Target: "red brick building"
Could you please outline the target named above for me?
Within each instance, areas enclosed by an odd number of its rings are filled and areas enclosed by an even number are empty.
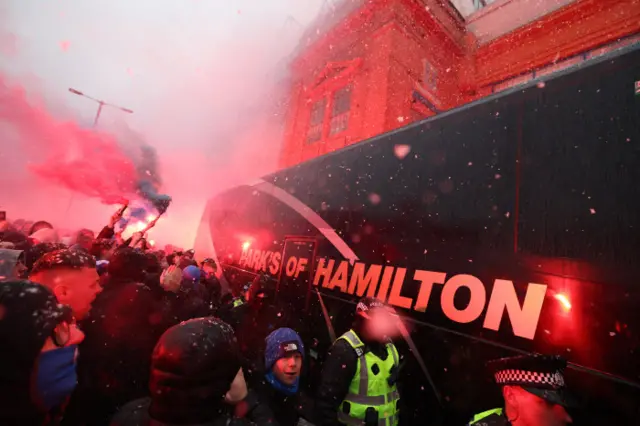
[[[305,35],[291,66],[292,78],[279,166],[287,167],[519,84],[570,66],[621,46],[640,41],[640,0],[342,0],[319,17]]]

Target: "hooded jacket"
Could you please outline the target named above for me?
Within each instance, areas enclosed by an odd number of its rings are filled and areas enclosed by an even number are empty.
[[[148,389],[149,371],[152,352],[157,340],[169,326],[168,318],[163,318],[163,311],[150,288],[139,281],[145,279],[144,263],[146,259],[144,255],[132,249],[127,248],[117,251],[108,266],[109,276],[102,292],[97,295],[87,319],[82,322],[81,327],[85,333],[85,339],[79,347],[78,366],[79,384],[67,410],[65,425],[87,424],[96,425],[106,425],[115,412],[125,403],[145,395]]]
[[[217,318],[209,317],[186,321],[167,330],[160,339],[154,350],[152,361],[150,383],[150,397],[137,400],[126,405],[112,420],[111,426],[150,426],[189,425],[193,426],[242,425],[251,424],[251,419],[260,425],[274,425],[270,410],[250,394],[242,403],[246,418],[233,418],[232,407],[224,403],[224,398],[240,368],[240,356],[235,336],[231,327]]]
[[[266,380],[262,379],[261,381],[255,383],[255,390],[260,400],[267,404],[274,414],[275,421],[281,426],[297,426],[302,418],[313,425],[317,424],[313,401],[303,389],[294,395],[288,396],[271,386]]]
[[[32,377],[37,368],[37,363],[42,347],[55,328],[64,319],[64,312],[53,294],[46,287],[27,281],[13,281],[0,282],[0,309],[2,316],[0,323],[0,381],[0,424],[4,426],[44,425],[48,414],[33,400],[35,394],[32,383]]]

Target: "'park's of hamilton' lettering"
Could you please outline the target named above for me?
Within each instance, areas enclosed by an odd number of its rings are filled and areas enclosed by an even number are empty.
[[[444,272],[421,270],[415,270],[412,278],[419,283],[419,291],[415,299],[402,295],[403,284],[407,278],[407,268],[355,262],[352,267],[349,261],[320,258],[314,270],[313,285],[329,289],[338,289],[342,292],[350,295],[375,297],[397,307],[424,313],[432,302],[431,295],[434,286],[442,286],[440,304],[443,312],[451,320],[458,323],[470,323],[479,319],[484,312],[483,327],[497,332],[506,311],[511,323],[514,335],[529,339],[534,338],[547,288],[545,284],[528,283],[525,298],[521,305],[512,281],[504,279],[496,279],[487,301],[487,291],[482,281],[473,275],[463,274],[449,276]],[[284,264],[283,273],[290,277],[298,277],[300,273],[310,270],[309,259],[290,256],[284,263],[280,252],[253,250],[243,251],[240,261],[241,266],[277,275]],[[453,304],[457,291],[465,286],[470,293],[470,301],[466,307],[459,309]]]

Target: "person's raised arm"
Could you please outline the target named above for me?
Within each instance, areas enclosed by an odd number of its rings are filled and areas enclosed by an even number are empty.
[[[109,239],[113,237],[115,232],[114,229],[116,224],[122,217],[124,213],[128,206],[128,201],[113,214],[110,220],[108,225],[103,228],[96,238],[97,239]]]

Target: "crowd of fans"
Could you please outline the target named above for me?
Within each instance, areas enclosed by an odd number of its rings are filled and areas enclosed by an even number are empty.
[[[140,232],[125,241],[113,230],[122,214],[120,210],[98,235],[87,229],[80,230],[72,237],[62,237],[48,222],[0,221],[0,339],[2,366],[0,370],[0,424],[5,425],[228,425],[243,424],[296,425],[312,419],[311,399],[304,397],[299,386],[304,350],[301,338],[294,330],[277,326],[277,321],[265,321],[265,312],[277,319],[273,311],[261,309],[268,291],[264,288],[251,304],[237,292],[224,292],[216,275],[218,265],[210,258],[197,263],[193,251],[154,250]],[[245,316],[251,306],[251,320]]]
[[[300,317],[290,305],[298,299],[276,298],[276,290],[267,278],[257,275],[251,283],[222,289],[214,259],[196,260],[193,250],[155,250],[139,232],[124,240],[113,230],[123,214],[121,208],[97,236],[87,229],[62,238],[50,223],[0,222],[0,426],[229,426],[382,425],[415,424],[416,419],[407,420],[398,380],[403,359],[392,341],[399,320],[394,310],[375,298],[363,297],[357,304],[350,330],[335,340],[328,351],[321,350],[317,337],[318,318]],[[573,421],[565,409],[563,370],[567,362],[556,357],[525,356],[498,360],[495,378],[502,387],[505,406],[476,414],[469,424],[528,426],[533,425],[565,425]]]

